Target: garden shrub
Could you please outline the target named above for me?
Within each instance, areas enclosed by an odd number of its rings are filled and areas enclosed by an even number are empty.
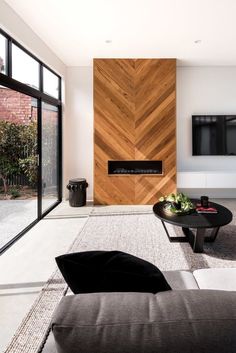
[[[2,179],[5,194],[7,194],[8,188],[7,180],[13,175],[18,175],[23,172],[28,178],[31,185],[35,185],[37,180],[37,160],[36,156],[37,150],[37,125],[35,122],[31,122],[27,125],[24,125],[2,120],[0,123],[0,179]]]

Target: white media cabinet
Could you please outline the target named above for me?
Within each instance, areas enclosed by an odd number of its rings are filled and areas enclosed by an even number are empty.
[[[209,171],[205,172],[201,171],[197,172],[195,171],[185,171],[177,173],[177,189],[184,189],[196,188],[215,189],[217,188],[222,189],[236,189],[236,171],[229,172],[229,171],[225,172],[221,171]]]

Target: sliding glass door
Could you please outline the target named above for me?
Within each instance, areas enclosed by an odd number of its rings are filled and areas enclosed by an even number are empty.
[[[0,85],[0,249],[5,245],[10,242],[13,238],[30,224],[37,219],[38,215],[38,148],[37,144],[38,136],[38,101],[32,97]]]
[[[0,29],[0,253],[4,251],[46,214],[61,201],[61,139],[62,131],[61,102],[61,78],[52,70],[18,43],[10,36]]]
[[[41,141],[42,151],[42,212],[46,211],[50,207],[56,202],[58,201],[59,167],[58,160],[59,143],[58,128],[58,107],[42,102],[42,124],[41,122],[42,129]]]

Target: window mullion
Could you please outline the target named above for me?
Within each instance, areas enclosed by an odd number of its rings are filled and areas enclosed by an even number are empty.
[[[6,58],[7,64],[7,68],[6,72],[9,77],[12,77],[12,41],[11,39],[7,39],[7,60]]]
[[[39,66],[39,88],[40,92],[43,92],[43,66],[41,63]]]

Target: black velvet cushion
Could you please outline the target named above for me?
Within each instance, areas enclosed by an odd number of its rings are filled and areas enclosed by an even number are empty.
[[[56,260],[58,266],[65,280],[71,289],[76,294],[80,293],[107,292],[146,292],[155,293],[171,289],[160,270],[152,264],[139,258],[123,252],[117,251],[89,251],[87,252],[82,252],[67,254],[57,257]]]

